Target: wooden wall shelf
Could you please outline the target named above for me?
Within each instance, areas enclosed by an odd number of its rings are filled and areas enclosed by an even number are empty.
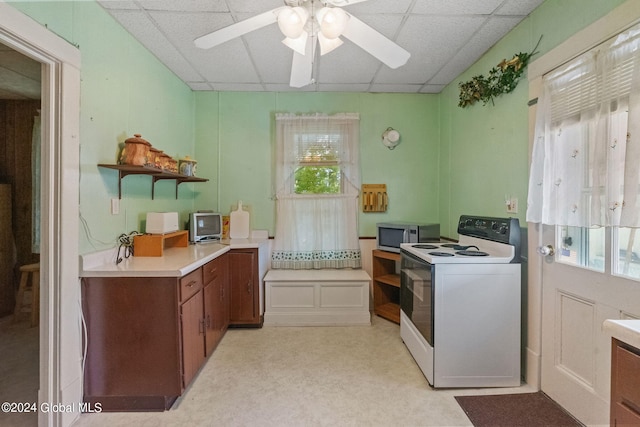
[[[152,177],[152,189],[151,198],[154,199],[155,187],[155,183],[160,180],[176,180],[176,200],[178,197],[178,185],[184,182],[207,182],[208,179],[192,176],[188,176],[163,170],[157,168],[146,166],[127,165],[107,164],[98,164],[99,167],[117,170],[119,174],[118,181],[118,191],[119,199],[121,199],[121,180],[128,175],[148,175]]]

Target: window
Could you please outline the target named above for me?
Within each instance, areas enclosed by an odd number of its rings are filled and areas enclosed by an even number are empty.
[[[588,228],[578,227],[560,226],[556,228],[556,234],[558,241],[555,246],[559,249],[558,260],[564,263],[592,269],[596,271],[605,272],[605,228]]]
[[[276,229],[272,254],[272,268],[302,269],[360,267],[361,263],[357,222],[358,218],[358,198],[360,189],[359,150],[359,115],[350,113],[329,116],[321,114],[301,115],[280,114],[276,115],[276,192],[277,204]]]
[[[640,280],[640,245],[635,242],[635,231],[640,225],[640,24],[543,77],[542,93],[539,98],[532,163],[530,176],[527,221],[557,226],[558,259],[563,262]]]
[[[337,142],[340,138],[340,134],[312,134],[300,133],[298,137],[297,147],[298,151],[297,166],[294,173],[294,194],[340,194],[342,190],[340,155]]]

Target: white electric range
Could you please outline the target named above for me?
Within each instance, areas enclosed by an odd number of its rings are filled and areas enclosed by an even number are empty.
[[[514,218],[497,218],[462,215],[458,225],[459,242],[401,244],[401,337],[432,387],[506,387],[519,386],[521,379],[520,369],[521,299],[520,229],[518,220]]]

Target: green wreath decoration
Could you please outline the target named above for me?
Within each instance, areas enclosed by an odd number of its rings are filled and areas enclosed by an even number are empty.
[[[482,101],[484,106],[490,101],[494,105],[494,97],[511,92],[515,89],[520,79],[532,56],[536,54],[536,50],[540,43],[542,36],[534,48],[530,53],[517,53],[509,60],[503,59],[497,66],[492,68],[489,72],[488,77],[481,75],[474,76],[470,81],[459,83],[460,91],[459,102],[458,106],[464,108],[474,104],[478,101]]]

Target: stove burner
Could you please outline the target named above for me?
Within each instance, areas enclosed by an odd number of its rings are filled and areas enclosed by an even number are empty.
[[[435,252],[429,252],[429,255],[436,256],[440,256],[447,257],[454,256],[454,254],[447,252],[433,251]]]
[[[489,254],[485,252],[483,252],[476,250],[460,250],[462,251],[457,251],[456,254],[466,256],[488,256]]]
[[[478,250],[480,249],[478,247],[473,245],[471,246],[465,246],[453,243],[449,243],[451,244],[445,244],[441,245],[442,247],[451,248],[457,251],[461,251],[466,250],[470,248],[476,248],[474,249]]]
[[[422,244],[417,244],[412,246],[414,247],[412,248],[423,249],[427,249],[431,250],[433,249],[437,249],[438,247],[434,245]]]

